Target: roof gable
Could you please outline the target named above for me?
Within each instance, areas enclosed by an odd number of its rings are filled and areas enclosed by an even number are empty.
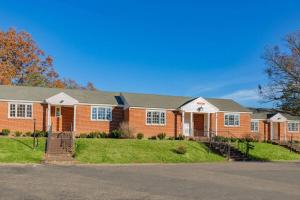
[[[51,97],[46,99],[45,102],[53,105],[74,105],[79,103],[78,100],[77,100],[70,96],[62,92],[60,93],[59,93]]]
[[[209,113],[218,112],[219,110],[219,109],[207,101],[203,98],[201,97],[199,97],[187,103],[180,107],[180,110],[187,112],[198,112]]]

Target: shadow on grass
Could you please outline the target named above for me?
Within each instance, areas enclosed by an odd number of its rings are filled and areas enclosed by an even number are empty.
[[[32,150],[34,150],[34,148],[26,143],[20,140],[21,139],[11,138],[13,140],[27,147]]]

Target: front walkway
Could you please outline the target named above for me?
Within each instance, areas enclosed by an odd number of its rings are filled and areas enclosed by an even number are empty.
[[[299,199],[300,193],[299,187],[300,183],[300,163],[217,163],[213,164],[201,164],[137,165],[85,165],[63,166],[41,165],[0,165],[0,199],[70,199],[149,199],[168,199],[172,200],[187,199],[244,199],[242,200],[269,199],[277,200]]]

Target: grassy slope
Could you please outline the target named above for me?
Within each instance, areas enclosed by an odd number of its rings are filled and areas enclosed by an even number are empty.
[[[287,149],[283,147],[277,145],[273,145],[268,143],[250,143],[252,144],[256,147],[252,150],[250,150],[250,155],[259,160],[270,161],[289,160],[300,160],[300,155],[293,152],[291,152]]]
[[[0,138],[0,163],[39,163],[43,158],[45,146],[45,138],[39,139],[40,144],[37,150],[33,150],[32,147],[33,139],[31,138]]]
[[[212,153],[208,154],[205,146],[196,142],[188,141],[175,141],[165,140],[161,141],[157,140],[131,140],[123,139],[125,140],[117,139],[78,139],[76,142],[76,159],[81,162],[90,163],[169,163],[192,162],[217,161],[224,160],[221,156]],[[179,145],[183,145],[187,147],[187,153],[183,155],[176,154],[173,150]]]

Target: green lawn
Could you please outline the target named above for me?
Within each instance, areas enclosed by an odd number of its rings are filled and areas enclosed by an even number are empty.
[[[219,161],[225,160],[224,158],[218,155],[212,153],[208,153],[205,145],[193,141],[157,140],[148,140],[114,139],[76,139],[76,159],[83,163],[187,163]],[[183,145],[187,147],[187,153],[183,155],[178,154],[174,152],[174,149],[180,145]]]
[[[31,138],[0,138],[0,163],[38,163],[42,161],[44,153],[45,147],[45,139],[40,137],[39,142],[40,142],[38,147],[36,151],[32,149],[33,139]]]
[[[250,143],[254,145],[254,149],[249,152],[252,157],[258,160],[269,161],[292,160],[300,160],[300,154],[299,154],[292,152],[291,152],[287,149],[278,145],[268,144],[270,143],[265,143],[253,142],[255,143]]]

